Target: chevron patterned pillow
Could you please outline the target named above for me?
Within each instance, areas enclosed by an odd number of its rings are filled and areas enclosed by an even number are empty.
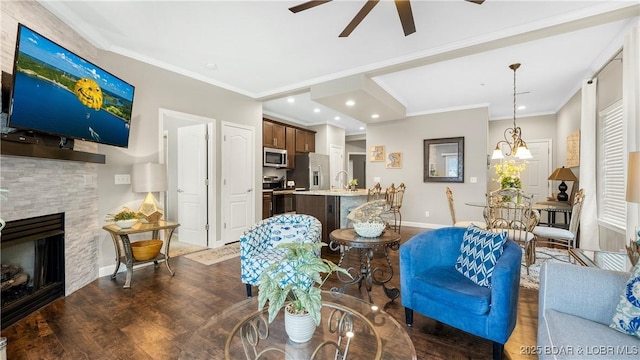
[[[505,242],[507,238],[505,232],[498,233],[480,228],[472,224],[466,230],[460,248],[460,254],[455,265],[455,269],[463,275],[478,285],[487,287],[491,287],[491,276],[498,259],[502,254]]]

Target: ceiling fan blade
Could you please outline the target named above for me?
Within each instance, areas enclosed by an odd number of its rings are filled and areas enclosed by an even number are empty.
[[[333,0],[316,0],[312,1],[308,1],[290,8],[288,9],[292,12],[295,13],[309,9],[328,2],[332,1]]]
[[[366,16],[377,4],[380,0],[368,0],[365,4],[352,20],[345,28],[342,33],[340,33],[339,37],[348,37],[351,33],[359,24]]]
[[[410,3],[410,0],[396,0],[395,3],[400,19],[404,32],[405,36],[407,36],[415,32],[416,32],[415,24]]]
[[[464,0],[470,2],[480,5],[486,0]]]

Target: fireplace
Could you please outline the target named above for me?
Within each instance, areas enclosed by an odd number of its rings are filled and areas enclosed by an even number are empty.
[[[1,306],[2,330],[42,307],[63,296],[65,289],[65,264],[64,257],[65,253],[64,238],[64,213],[54,214],[12,221],[8,221],[2,232],[1,240],[2,256],[2,287]]]

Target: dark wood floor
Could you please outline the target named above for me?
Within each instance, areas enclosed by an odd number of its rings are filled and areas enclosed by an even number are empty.
[[[8,339],[7,358],[11,360],[34,359],[177,359],[187,339],[210,318],[234,303],[245,300],[245,287],[240,281],[239,267],[240,261],[238,257],[208,267],[180,256],[170,260],[176,275],[171,277],[163,265],[156,269],[151,266],[135,271],[131,290],[123,289],[124,277],[122,272],[114,282],[108,276],[98,279],[67,297],[58,300],[2,331],[2,335]],[[406,328],[416,349],[418,359],[491,359],[491,343],[416,314],[413,328]],[[536,344],[537,312],[537,290],[521,288],[517,327],[505,347],[505,354],[508,359],[528,359],[522,354],[523,350]],[[373,300],[404,325],[404,312],[399,299],[388,303],[380,286],[373,286]],[[424,229],[403,227],[402,236],[404,241]],[[396,275],[389,284],[399,286],[397,274],[398,257],[396,252],[391,252]],[[357,286],[347,288],[347,294],[365,298],[366,294],[360,293]],[[337,285],[337,280],[332,279],[325,284],[326,288]]]

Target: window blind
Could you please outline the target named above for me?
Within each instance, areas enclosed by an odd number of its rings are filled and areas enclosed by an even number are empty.
[[[626,227],[626,210],[625,193],[624,162],[625,146],[622,101],[618,101],[604,110],[600,113],[601,123],[599,141],[600,154],[599,161],[599,196],[598,200],[599,220],[603,225],[611,227],[616,230],[620,230],[624,231]]]

